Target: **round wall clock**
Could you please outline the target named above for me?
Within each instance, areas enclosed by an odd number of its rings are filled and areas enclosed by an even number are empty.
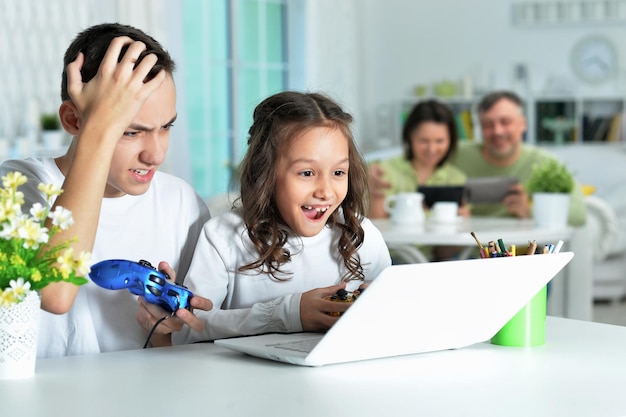
[[[580,40],[574,47],[571,54],[571,65],[576,75],[583,81],[591,83],[600,83],[605,81],[612,77],[617,71],[618,62],[617,55],[617,50],[613,42],[606,37],[597,35],[586,37]]]

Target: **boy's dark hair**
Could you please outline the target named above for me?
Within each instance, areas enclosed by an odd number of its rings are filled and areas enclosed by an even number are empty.
[[[481,114],[491,109],[492,106],[502,99],[505,99],[517,105],[522,112],[524,108],[524,103],[522,99],[514,92],[510,91],[502,90],[504,91],[496,91],[488,94],[483,97],[478,104],[477,107],[478,114]]]
[[[146,50],[141,53],[135,65],[139,64],[146,55],[151,53],[157,55],[157,62],[147,76],[145,81],[149,81],[162,70],[172,74],[175,68],[175,62],[159,42],[139,29],[126,25],[115,23],[106,23],[93,26],[79,33],[65,52],[61,88],[61,97],[63,101],[71,99],[67,90],[67,65],[75,60],[79,52],[83,52],[85,59],[81,71],[82,81],[86,83],[95,76],[111,42],[116,37],[127,36],[134,40],[143,42],[146,46]],[[122,58],[128,47],[126,45],[121,51],[118,63]]]
[[[274,196],[277,174],[277,162],[292,142],[308,130],[317,127],[328,127],[338,129],[348,141],[349,151],[348,192],[339,209],[332,213],[328,221],[328,226],[341,228],[337,249],[348,271],[343,279],[364,279],[364,273],[357,250],[363,244],[364,234],[361,224],[368,203],[367,172],[366,165],[354,142],[349,126],[353,117],[342,110],[340,106],[328,97],[315,93],[281,92],[262,101],[254,110],[253,123],[249,130],[248,149],[240,167],[241,200],[244,220],[248,235],[259,254],[258,261],[239,267],[240,271],[257,269],[280,281],[281,265],[289,261],[291,254],[283,248],[289,235],[293,235],[293,231],[285,224],[278,210]]]
[[[410,161],[415,157],[411,143],[411,135],[423,122],[434,122],[440,124],[445,124],[449,133],[450,143],[449,149],[437,166],[442,166],[456,150],[458,142],[458,135],[454,115],[451,109],[443,103],[431,99],[419,103],[414,107],[404,123],[402,135],[403,144],[405,148],[405,158]]]

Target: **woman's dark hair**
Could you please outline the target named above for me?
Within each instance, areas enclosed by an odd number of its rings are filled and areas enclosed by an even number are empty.
[[[445,124],[448,130],[450,141],[450,146],[447,153],[437,165],[441,167],[456,150],[458,142],[458,137],[454,115],[451,109],[441,102],[434,100],[427,100],[419,103],[412,109],[405,122],[403,127],[402,138],[405,149],[405,156],[407,160],[412,160],[414,156],[413,150],[411,144],[411,135],[423,122],[432,122]]]
[[[175,62],[159,42],[142,31],[131,26],[114,23],[105,23],[89,27],[77,35],[65,52],[61,88],[61,97],[63,101],[71,100],[67,88],[67,66],[77,58],[79,52],[83,52],[85,59],[81,70],[82,80],[85,84],[96,75],[101,63],[112,40],[117,37],[126,36],[136,41],[141,41],[146,45],[146,49],[138,57],[135,67],[149,54],[156,54],[157,62],[148,74],[145,81],[152,80],[162,69],[171,75],[175,68]],[[118,62],[122,59],[127,49],[126,45],[121,51]]]
[[[341,228],[341,233],[337,248],[347,270],[344,280],[365,278],[357,251],[363,242],[364,234],[361,223],[368,204],[367,172],[366,165],[356,146],[349,126],[353,118],[335,102],[322,94],[287,91],[273,95],[261,102],[254,111],[253,123],[249,130],[248,148],[240,167],[240,199],[248,235],[259,254],[258,261],[239,267],[240,271],[257,269],[269,274],[275,279],[281,279],[278,275],[284,273],[280,267],[290,260],[291,254],[283,248],[289,235],[295,234],[283,220],[277,207],[275,196],[278,160],[287,150],[292,142],[308,130],[319,127],[338,129],[348,141],[349,151],[348,192],[339,209],[330,215],[327,226]]]

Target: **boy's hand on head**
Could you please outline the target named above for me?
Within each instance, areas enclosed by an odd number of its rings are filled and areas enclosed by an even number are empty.
[[[302,325],[304,331],[321,331],[329,329],[340,317],[328,315],[329,312],[337,312],[341,313],[345,312],[350,305],[347,303],[340,303],[326,300],[323,298],[337,293],[337,291],[346,287],[345,282],[338,285],[310,290],[302,294],[300,304],[300,318]]]
[[[519,218],[531,218],[531,211],[529,198],[524,188],[520,183],[511,185],[509,192],[502,201],[506,207],[508,212]]]
[[[145,44],[127,37],[117,37],[111,42],[95,77],[84,84],[80,72],[85,58],[83,53],[79,53],[76,60],[67,65],[68,92],[82,119],[82,125],[93,115],[98,114],[94,118],[99,127],[104,129],[112,126],[119,129],[119,137],[136,116],[147,98],[159,87],[166,77],[166,73],[162,71],[149,81],[144,83],[145,78],[157,61],[157,57],[153,54],[146,55],[135,69],[134,66],[140,55],[146,48]],[[122,50],[128,44],[128,48],[119,64],[118,59]]]

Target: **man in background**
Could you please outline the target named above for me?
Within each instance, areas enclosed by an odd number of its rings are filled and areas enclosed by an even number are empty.
[[[532,217],[530,198],[523,186],[531,178],[533,166],[542,164],[548,160],[557,159],[543,148],[523,144],[523,137],[527,127],[522,101],[515,93],[507,91],[497,91],[486,95],[478,104],[477,108],[483,139],[482,143],[462,142],[452,162],[470,177],[485,177],[489,176],[514,177],[518,179],[518,183],[511,186],[510,191],[500,204],[475,205],[472,209],[472,215],[526,218]],[[586,212],[582,190],[578,184],[571,193],[568,223],[573,226],[579,226],[585,224]]]

